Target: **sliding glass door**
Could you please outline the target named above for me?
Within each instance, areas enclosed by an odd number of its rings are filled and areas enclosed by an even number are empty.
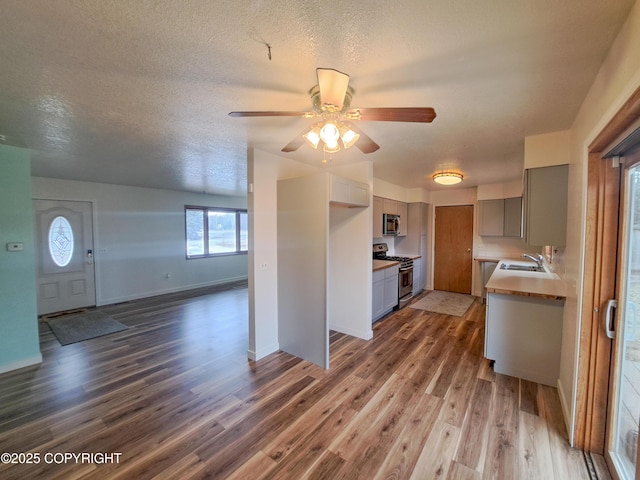
[[[609,409],[608,458],[621,479],[630,480],[637,478],[636,472],[638,460],[638,437],[640,414],[640,164],[636,163],[639,159],[640,155],[631,155],[625,159],[625,171],[621,207],[621,219],[618,251],[617,302],[610,302],[617,312],[615,320],[612,315],[614,308],[609,308],[605,317],[605,327],[615,339],[615,344],[611,372],[611,401]]]

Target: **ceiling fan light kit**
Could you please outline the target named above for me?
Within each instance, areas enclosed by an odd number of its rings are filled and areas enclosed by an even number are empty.
[[[339,139],[342,143],[344,149],[349,148],[356,143],[360,135],[344,124],[328,120],[325,124],[319,123],[314,125],[307,133],[303,134],[303,138],[312,148],[317,149],[321,141],[322,142],[324,151],[334,153],[340,150]]]
[[[340,130],[340,137],[342,141],[344,148],[349,148],[355,144],[360,137],[360,135],[343,124]]]
[[[320,119],[310,130],[303,132],[282,148],[282,152],[295,152],[305,141],[316,150],[322,141],[323,151],[333,153],[340,150],[339,139],[345,149],[355,145],[364,155],[376,151],[381,147],[349,121],[369,121],[414,122],[427,123],[432,122],[436,115],[434,108],[422,107],[363,108],[351,109],[351,102],[354,91],[349,84],[349,76],[334,69],[316,68],[318,83],[309,90],[313,107],[313,112],[279,111],[238,111],[228,113],[233,117],[301,117],[309,119]]]
[[[303,137],[305,140],[312,148],[317,149],[319,143],[321,139],[320,136],[320,126],[314,126],[311,130],[304,134]]]
[[[460,183],[463,179],[463,175],[460,173],[452,171],[442,171],[435,173],[432,177],[433,181],[439,184],[444,185],[454,185]]]
[[[346,94],[349,87],[349,75],[343,73],[332,69],[317,69],[317,74],[321,104],[321,108],[336,112],[343,109]]]
[[[340,133],[337,126],[332,122],[326,122],[320,130],[320,137],[328,148],[335,149],[338,145],[338,140],[340,136]]]

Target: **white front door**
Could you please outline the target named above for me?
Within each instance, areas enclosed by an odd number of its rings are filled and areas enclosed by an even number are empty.
[[[92,207],[91,202],[47,200],[34,200],[35,233],[37,264],[37,299],[39,315],[96,305],[95,288]]]

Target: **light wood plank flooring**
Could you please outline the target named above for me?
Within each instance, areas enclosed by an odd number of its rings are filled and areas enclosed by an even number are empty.
[[[493,373],[482,354],[484,306],[478,299],[462,318],[406,308],[389,316],[374,326],[374,339],[368,342],[337,333],[331,334],[331,369],[327,371],[287,354],[277,353],[257,362],[247,361],[247,286],[238,285],[230,289],[206,289],[100,308],[131,328],[125,331],[62,347],[45,324],[41,322],[42,365],[0,375],[0,452],[30,452],[40,454],[40,464],[0,464],[0,479],[107,478],[140,479],[150,478],[315,479],[587,479],[591,477],[583,453],[569,448],[556,389]],[[78,462],[45,455],[47,453],[120,453],[119,463]]]

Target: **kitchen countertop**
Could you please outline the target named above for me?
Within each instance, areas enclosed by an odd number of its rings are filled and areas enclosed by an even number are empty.
[[[399,265],[401,263],[397,261],[376,259],[374,257],[373,262],[373,266],[372,270],[375,271],[391,267],[395,265]],[[416,255],[404,254],[398,253],[397,256],[401,256],[409,258],[413,260],[421,258],[421,255]]]
[[[476,256],[473,260],[480,262],[486,262],[497,263],[501,261],[505,261],[514,262],[521,261],[521,259],[519,258],[507,258],[503,257],[481,256]]]
[[[388,268],[400,264],[400,262],[388,260],[385,260],[373,259],[373,271],[375,271]]]
[[[534,263],[523,260],[502,259],[486,285],[487,292],[527,296],[549,299],[566,299],[566,285],[558,275],[548,270],[548,266],[545,265],[546,272],[533,272],[506,270],[500,269],[501,264],[505,263],[527,265],[531,265]]]

